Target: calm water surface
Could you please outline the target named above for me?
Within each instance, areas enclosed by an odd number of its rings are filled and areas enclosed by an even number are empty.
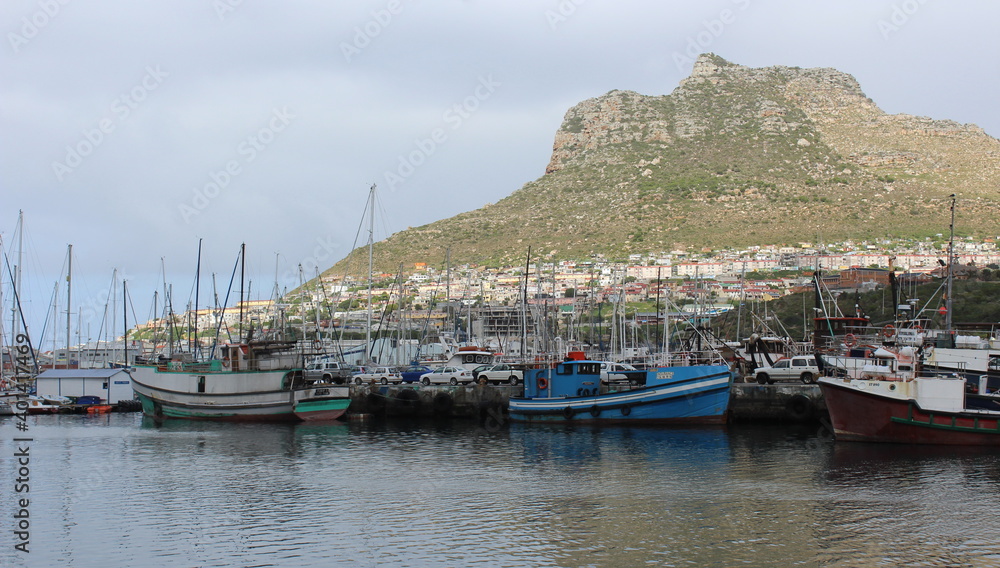
[[[482,428],[470,422],[412,423],[353,422],[318,425],[233,425],[178,421],[159,426],[136,414],[30,417],[30,554],[14,551],[16,429],[11,418],[1,418],[3,537],[0,566],[77,567],[214,566],[506,566],[627,567],[652,566],[1000,566],[1000,450],[953,450],[835,443],[820,430],[740,425],[707,429],[527,427]]]

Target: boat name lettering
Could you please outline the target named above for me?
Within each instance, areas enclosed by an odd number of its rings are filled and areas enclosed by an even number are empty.
[[[661,371],[656,373],[656,378],[659,380],[668,380],[673,378],[673,371]]]
[[[114,381],[114,384],[125,385],[127,385],[131,383],[128,381]]]

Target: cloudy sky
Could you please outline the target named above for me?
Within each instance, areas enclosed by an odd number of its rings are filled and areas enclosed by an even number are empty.
[[[381,203],[375,238],[494,203],[542,174],[564,112],[577,102],[618,88],[653,95],[668,94],[690,72],[695,54],[708,50],[747,66],[833,67],[852,74],[883,110],[977,123],[993,136],[1000,136],[1000,114],[997,110],[1000,3],[983,0],[843,0],[835,2],[768,0],[665,1],[661,0],[360,0],[352,1],[174,0],[167,2],[52,0],[3,0],[0,11],[5,44],[0,51],[0,231],[5,255],[25,268],[22,296],[37,335],[65,266],[66,245],[74,245],[73,310],[85,312],[82,335],[95,337],[114,270],[127,277],[136,317],[146,320],[163,279],[173,284],[175,308],[190,301],[199,239],[203,239],[202,306],[210,295],[213,272],[223,295],[242,241],[256,298],[297,284],[299,264],[309,277],[346,255],[355,241],[370,185],[378,184]],[[18,247],[18,210],[24,214],[24,247]],[[11,295],[4,266],[5,301]],[[60,310],[65,310],[65,288],[60,289]]]

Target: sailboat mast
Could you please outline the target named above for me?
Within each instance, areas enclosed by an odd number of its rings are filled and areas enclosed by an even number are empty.
[[[123,279],[122,283],[123,297],[123,330],[124,328],[123,337],[123,363],[126,368],[128,368],[128,336],[127,313],[127,281]]]
[[[55,369],[57,361],[58,337],[58,333],[57,328],[59,315],[58,312],[58,304],[59,284],[58,279],[55,283],[52,298],[52,325],[53,333],[52,348],[51,369]],[[44,336],[41,340],[44,341]]]
[[[15,298],[20,294],[23,262],[23,234],[24,230],[23,223],[23,210],[19,210],[17,226],[18,238],[18,251],[17,262],[14,268],[13,286],[16,293]],[[24,322],[16,317],[17,313],[16,309],[12,311],[12,331],[15,337],[22,330],[21,326]]]
[[[239,325],[238,340],[241,344],[243,341],[244,305],[244,293],[245,271],[245,243],[241,243],[241,250],[240,254],[241,262],[240,297],[239,303],[240,307],[239,312]]]
[[[952,316],[953,275],[954,277],[953,267],[955,258],[954,253],[954,226],[955,212],[956,194],[950,194],[951,204],[951,214],[950,229],[949,252],[947,278],[947,292],[945,322],[946,332],[951,336],[953,323]]]
[[[367,297],[366,332],[366,364],[370,358],[372,348],[371,341],[372,307],[373,271],[373,245],[375,198],[376,185],[374,184],[370,187],[369,204],[369,224],[368,247],[368,259],[369,263]]]
[[[521,309],[522,307],[521,322],[521,357],[523,361],[526,354],[525,350],[527,338],[527,295],[528,281],[530,266],[530,260],[531,256],[530,251],[531,247],[529,246],[528,248],[524,273],[524,290],[522,296]]]
[[[199,343],[198,338],[198,315],[199,303],[200,281],[200,267],[201,259],[202,239],[199,239],[198,248],[196,272],[195,295],[195,300],[193,316],[193,339],[194,343],[192,348],[190,349],[195,360],[197,360],[197,355]]]
[[[72,256],[72,244],[68,244],[68,249],[67,294],[66,319],[66,368],[69,368],[70,361],[71,335],[71,316],[72,312],[71,308]]]

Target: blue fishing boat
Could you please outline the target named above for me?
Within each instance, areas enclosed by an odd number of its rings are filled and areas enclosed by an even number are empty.
[[[710,424],[725,423],[733,378],[733,372],[728,365],[701,365],[664,367],[649,369],[641,373],[635,386],[602,385],[600,380],[601,362],[583,359],[572,353],[566,361],[525,372],[525,391],[523,397],[511,397],[509,404],[509,416],[512,421],[525,422],[545,421],[591,423],[647,423]]]

